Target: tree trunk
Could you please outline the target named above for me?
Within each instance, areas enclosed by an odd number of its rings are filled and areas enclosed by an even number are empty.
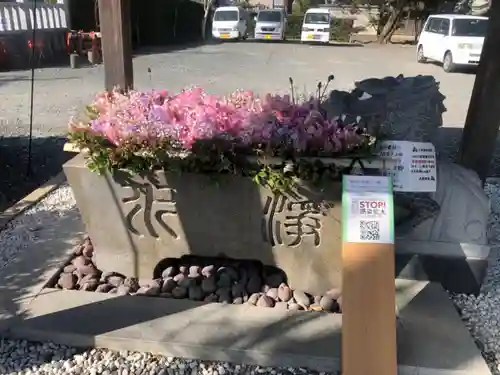
[[[396,30],[400,20],[403,9],[397,8],[390,9],[390,13],[386,23],[384,25],[378,37],[377,42],[381,44],[385,44],[389,42],[392,36]]]
[[[173,36],[175,41],[177,40],[177,28],[178,12],[178,8],[179,4],[180,3],[176,2],[174,14],[173,32]]]
[[[209,18],[211,7],[212,9],[213,0],[205,0],[205,6],[204,15],[202,23],[202,39],[205,40],[207,39],[207,30],[208,16]]]
[[[500,43],[500,2],[492,2],[488,27],[473,88],[462,137],[458,160],[459,164],[476,172],[483,182],[489,174],[490,163],[497,147],[497,139],[500,123],[500,108],[497,101],[500,96],[500,55],[498,47]]]

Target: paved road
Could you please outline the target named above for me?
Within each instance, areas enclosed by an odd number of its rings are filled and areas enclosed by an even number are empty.
[[[351,88],[354,81],[366,78],[401,74],[408,75],[427,74],[434,75],[441,83],[441,90],[447,97],[446,103],[448,110],[443,121],[447,127],[462,127],[471,93],[474,75],[468,74],[445,74],[440,67],[431,64],[425,65],[415,63],[414,47],[390,46],[343,47],[339,46],[312,46],[297,44],[283,44],[251,43],[247,42],[206,45],[159,53],[144,54],[134,59],[135,84],[137,89],[161,88],[176,91],[190,85],[198,85],[213,93],[222,94],[241,88],[251,89],[259,93],[279,91],[283,93],[289,92],[289,76],[293,77],[297,87],[304,93],[313,91],[318,80],[323,80],[332,72],[336,77],[334,87],[341,89]],[[35,77],[34,118],[34,133],[37,137],[33,149],[35,154],[32,165],[32,175],[26,179],[27,137],[29,127],[30,83],[30,71],[0,73],[0,158],[2,165],[0,172],[0,210],[32,189],[58,171],[67,156],[62,151],[68,119],[86,105],[97,92],[103,90],[103,65],[72,70],[68,68],[50,68],[37,70]],[[447,132],[443,138],[447,144],[455,143],[459,140],[460,128],[451,135]],[[150,67],[153,74],[147,74]]]

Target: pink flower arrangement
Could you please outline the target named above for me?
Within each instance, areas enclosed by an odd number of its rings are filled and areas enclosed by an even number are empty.
[[[269,94],[262,98],[249,91],[237,91],[225,97],[206,94],[201,88],[190,88],[173,95],[165,91],[132,91],[124,94],[117,91],[99,94],[90,106],[97,116],[87,125],[71,125],[71,132],[86,132],[103,137],[117,147],[130,142],[152,146],[167,139],[175,143],[188,152],[196,141],[222,137],[242,146],[271,149],[278,148],[285,148],[300,154],[316,153],[329,154],[345,153],[366,144],[370,136],[356,126],[343,124],[339,119],[327,119],[320,107],[317,99],[312,98],[298,103],[288,95],[282,96]]]

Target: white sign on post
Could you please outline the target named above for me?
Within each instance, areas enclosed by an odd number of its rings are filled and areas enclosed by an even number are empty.
[[[379,157],[383,159],[396,161],[395,167],[387,172],[393,179],[394,191],[409,192],[435,192],[437,183],[436,164],[436,156],[435,149],[432,143],[401,141],[383,141],[380,146]]]
[[[343,216],[342,224],[343,226],[343,242],[358,243],[369,243],[394,244],[394,218],[392,184],[391,178],[386,176],[366,176],[344,175],[343,180],[342,206]]]

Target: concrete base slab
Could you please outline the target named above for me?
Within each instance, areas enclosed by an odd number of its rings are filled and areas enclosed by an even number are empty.
[[[24,315],[12,320],[8,333],[11,337],[35,340],[47,340],[75,346],[93,346],[121,350],[144,351],[171,356],[274,366],[307,367],[314,370],[331,372],[340,370],[340,341],[342,317],[336,314],[293,312],[239,305],[205,304],[191,301],[127,296],[121,297],[105,294],[45,289],[29,305]],[[398,327],[399,374],[481,375],[491,373],[444,290],[440,285],[432,283],[397,280],[399,322]]]
[[[21,237],[31,238],[31,242],[26,241],[22,247],[19,242],[19,248],[14,249],[8,264],[0,270],[0,333],[10,325],[12,318],[24,316],[29,305],[43,289],[47,283],[56,273],[71,254],[72,247],[82,240],[84,233],[84,227],[77,209],[73,208],[65,211],[58,211],[57,225],[39,226],[38,222],[43,222],[50,214],[43,211],[36,212],[30,215],[30,218],[16,225],[14,235]],[[7,246],[13,246],[10,242]]]

